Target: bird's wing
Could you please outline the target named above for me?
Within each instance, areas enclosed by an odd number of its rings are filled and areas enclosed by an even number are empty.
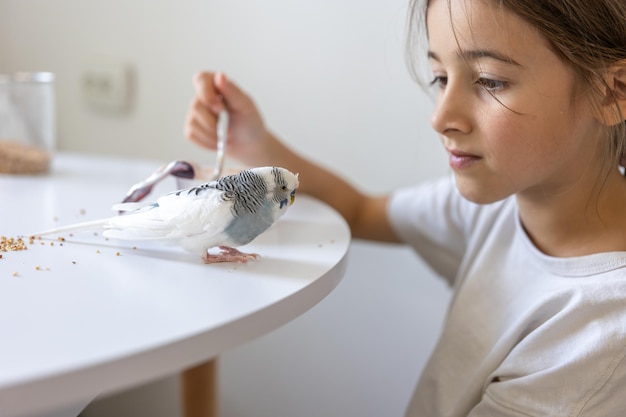
[[[148,239],[178,239],[201,234],[217,234],[222,232],[232,218],[230,207],[232,203],[223,199],[221,191],[210,189],[199,193],[184,191],[162,195],[153,206],[141,208],[126,215],[120,216],[111,220],[109,229],[105,232],[105,236],[114,238],[139,240]]]

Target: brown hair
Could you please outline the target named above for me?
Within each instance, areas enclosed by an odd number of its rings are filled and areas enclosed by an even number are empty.
[[[626,63],[626,0],[489,0],[496,6],[513,13],[532,25],[546,38],[553,50],[579,77],[583,91],[588,91],[593,104],[599,107],[614,100],[613,87],[607,84],[604,77],[613,65]],[[410,0],[407,50],[408,62],[414,76],[419,77],[414,57],[418,39],[426,39],[425,33],[415,33],[426,28],[425,19],[430,0]],[[606,128],[606,137],[612,145],[607,147],[611,163],[609,168],[614,168],[622,156],[626,155],[626,123],[621,123]],[[620,108],[616,105],[615,110],[623,120]],[[452,7],[448,0],[448,8]]]

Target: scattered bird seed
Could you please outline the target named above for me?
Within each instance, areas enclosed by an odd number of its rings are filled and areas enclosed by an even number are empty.
[[[1,236],[0,239],[0,251],[4,252],[25,250],[27,249],[27,245],[21,237],[15,238],[11,237]]]

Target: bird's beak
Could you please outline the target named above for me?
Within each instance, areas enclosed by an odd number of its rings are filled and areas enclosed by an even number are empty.
[[[290,196],[290,205],[292,205],[294,203],[295,199],[295,191],[293,191]]]

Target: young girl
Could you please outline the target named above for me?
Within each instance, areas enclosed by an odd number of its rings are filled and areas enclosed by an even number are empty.
[[[454,178],[445,178],[384,196],[370,197],[287,148],[266,128],[252,99],[222,74],[201,73],[194,79],[197,90],[186,125],[188,138],[205,147],[214,149],[216,115],[224,105],[232,115],[228,153],[248,165],[279,165],[300,173],[301,189],[333,206],[347,219],[355,237],[410,244],[455,290],[444,330],[415,391],[406,416],[624,416],[626,412],[626,182],[618,167],[624,154],[626,99],[626,2],[619,0],[435,0],[412,3],[413,20],[423,19],[428,38],[428,57],[438,94],[431,122],[447,151]]]

